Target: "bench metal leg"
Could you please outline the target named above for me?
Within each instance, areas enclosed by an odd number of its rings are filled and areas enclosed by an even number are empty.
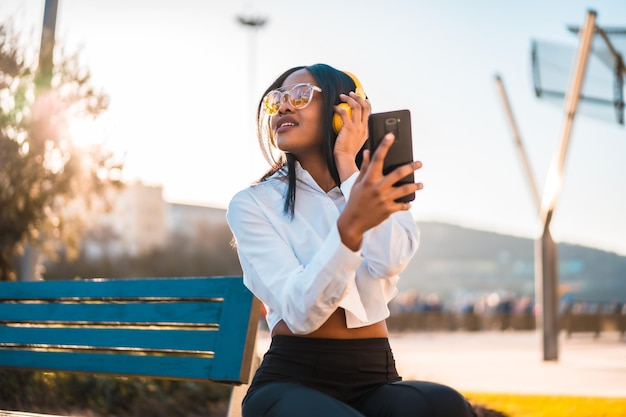
[[[249,384],[241,384],[232,388],[231,394],[227,416],[228,417],[241,417],[242,413],[241,406],[242,401],[248,389]],[[251,380],[260,364],[261,360],[260,356],[256,352],[253,357],[252,362],[250,369],[249,381],[253,381]]]

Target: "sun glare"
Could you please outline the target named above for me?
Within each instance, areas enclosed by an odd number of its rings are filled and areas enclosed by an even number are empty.
[[[104,143],[105,137],[102,126],[97,119],[89,118],[73,118],[68,121],[68,129],[71,139],[75,146],[84,147]]]

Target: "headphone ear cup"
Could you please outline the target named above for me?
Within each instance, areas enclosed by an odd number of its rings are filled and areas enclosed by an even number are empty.
[[[343,72],[352,79],[355,84],[355,92],[360,98],[366,99],[367,97],[359,79],[353,74],[349,72],[345,71]],[[333,120],[332,123],[334,132],[338,134],[343,126],[343,122],[340,115],[335,112],[333,116]],[[353,116],[352,115],[351,108],[347,103],[342,103],[338,104],[339,107],[347,110],[349,117]]]
[[[333,116],[332,125],[333,125],[333,129],[337,135],[343,126],[343,122],[341,117],[339,113],[335,112]],[[338,108],[339,107],[346,110],[348,113],[349,117],[351,117],[351,107],[346,103],[342,103],[338,104]]]

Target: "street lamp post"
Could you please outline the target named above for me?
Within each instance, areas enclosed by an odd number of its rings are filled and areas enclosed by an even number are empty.
[[[267,22],[267,18],[258,16],[250,17],[239,15],[237,18],[238,22],[243,26],[250,29],[249,46],[249,86],[252,93],[254,94],[256,69],[256,35],[259,29],[263,27]]]
[[[53,54],[55,43],[55,35],[57,15],[58,5],[58,0],[46,0],[45,5],[39,56],[39,66],[37,74],[37,88],[40,90],[50,88],[53,69]]]
[[[39,54],[39,63],[35,78],[36,94],[36,98],[51,87],[53,71],[53,55],[55,44],[55,36],[58,4],[58,0],[46,0],[45,3],[40,47]],[[21,257],[18,276],[20,281],[29,281],[41,279],[38,269],[41,254],[37,246],[30,243],[26,243],[22,257]]]
[[[250,119],[245,118],[251,122],[250,134],[254,137],[256,123],[254,124],[256,108],[255,102],[256,76],[257,51],[256,42],[256,37],[258,30],[264,26],[267,22],[267,18],[259,16],[250,16],[238,15],[237,20],[243,27],[250,30],[248,49],[249,59],[248,67],[249,69],[249,85],[251,109],[250,112]],[[250,163],[247,164],[250,170],[254,165],[252,160],[253,158],[250,153]],[[251,176],[254,175],[251,171]]]

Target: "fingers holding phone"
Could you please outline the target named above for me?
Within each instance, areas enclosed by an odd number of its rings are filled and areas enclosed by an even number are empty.
[[[414,171],[421,168],[421,162],[413,161],[412,140],[410,126],[410,115],[407,110],[394,112],[371,114],[368,122],[369,138],[363,154],[360,172],[352,188],[348,202],[338,221],[338,225],[342,241],[350,248],[359,247],[363,233],[379,224],[395,212],[410,210],[410,201],[415,199],[415,193],[423,188],[422,183],[414,183]]]
[[[409,177],[414,177],[414,172],[422,167],[421,161],[411,161],[395,167],[390,172],[386,165],[388,160],[387,157],[396,140],[392,133],[387,133],[380,142],[374,154],[368,149],[364,153],[363,163],[361,169],[363,175],[366,175],[375,182],[378,182],[380,187],[388,189],[388,194],[393,196],[396,202],[409,203],[406,200],[412,201],[414,197],[415,192],[423,188],[423,184],[404,180]],[[409,195],[413,197],[409,200]]]
[[[421,162],[411,162],[395,169],[387,175],[383,175],[383,169],[388,151],[392,148],[394,141],[393,134],[388,134],[382,142],[374,155],[368,150],[364,151],[361,170],[352,188],[348,202],[340,217],[338,224],[343,243],[352,248],[359,246],[363,233],[381,223],[394,213],[400,211],[410,210],[410,203],[401,199],[405,196],[411,194],[422,188],[422,184],[410,183],[397,185],[398,181],[421,167]]]

